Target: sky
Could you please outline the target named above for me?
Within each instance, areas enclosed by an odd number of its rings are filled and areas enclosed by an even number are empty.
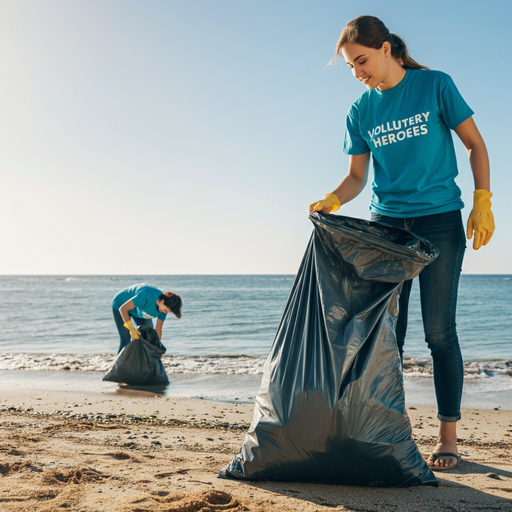
[[[296,274],[313,228],[307,216],[308,205],[334,189],[347,173],[348,158],[342,151],[346,112],[366,88],[354,79],[344,62],[328,67],[340,31],[349,20],[366,13],[380,17],[390,30],[405,39],[412,57],[420,63],[450,74],[471,109],[490,153],[496,233],[489,245],[475,252],[469,244],[462,272],[469,274],[512,273],[512,176],[509,155],[512,113],[510,39],[511,1],[408,1],[173,0],[0,0],[0,185],[0,274]],[[465,150],[455,135],[460,174],[458,180],[466,206],[463,213],[465,223],[472,204],[473,181]],[[369,219],[370,184],[361,195],[337,213]]]

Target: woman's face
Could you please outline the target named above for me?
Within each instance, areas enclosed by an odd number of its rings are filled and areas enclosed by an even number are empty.
[[[350,67],[355,78],[362,82],[368,89],[373,89],[384,83],[388,74],[391,51],[391,46],[389,42],[385,42],[379,50],[371,48],[355,43],[350,43],[342,47],[341,52],[348,66]]]
[[[159,311],[159,312],[168,314],[169,313],[171,312],[170,308],[168,308],[165,304],[164,300],[157,300],[156,304]]]

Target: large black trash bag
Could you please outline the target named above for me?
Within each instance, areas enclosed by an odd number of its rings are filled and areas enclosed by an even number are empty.
[[[248,480],[315,481],[340,484],[386,486],[438,485],[412,438],[410,422],[405,409],[402,372],[395,334],[399,292],[403,281],[414,277],[439,254],[429,242],[399,228],[363,220],[314,212],[310,216],[315,229],[296,278],[264,370],[261,386],[256,400],[253,420],[240,451],[218,476]]]
[[[110,381],[132,385],[144,385],[169,384],[168,378],[161,360],[162,355],[166,352],[166,348],[160,341],[156,330],[148,326],[141,325],[136,328],[140,331],[140,336],[138,340],[133,340],[118,354],[117,358],[112,367],[104,377],[103,381]]]

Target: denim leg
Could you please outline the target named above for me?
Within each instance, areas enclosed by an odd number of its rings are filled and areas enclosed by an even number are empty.
[[[126,346],[129,344],[131,339],[129,331],[124,326],[124,321],[121,316],[120,311],[113,308],[113,315],[119,335],[120,339],[120,343],[118,353]]]
[[[466,244],[460,211],[446,213],[415,219],[411,231],[431,241],[440,251],[439,256],[421,272],[419,278],[421,306],[425,337],[433,359],[434,381],[438,406],[438,419],[445,422],[455,422],[461,419],[460,406],[463,386],[464,368],[456,328],[456,310],[459,281]]]
[[[456,330],[456,311],[458,287],[465,247],[465,236],[460,211],[407,219],[392,218],[378,215],[372,215],[372,220],[403,227],[428,240],[441,252],[437,259],[421,271],[419,279],[422,316],[426,341],[432,354],[434,371],[434,381],[438,406],[438,419],[445,422],[457,422],[460,418],[460,406],[463,382],[463,363]],[[402,293],[399,304],[400,310],[397,325],[397,339],[399,344],[403,342],[407,325],[408,293],[406,289],[406,295]]]

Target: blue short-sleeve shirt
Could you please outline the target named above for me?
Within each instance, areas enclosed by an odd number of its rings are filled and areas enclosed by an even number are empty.
[[[151,285],[145,283],[141,283],[129,287],[117,293],[112,302],[112,307],[117,310],[127,301],[132,300],[136,307],[128,312],[135,317],[149,319],[157,318],[163,321],[166,319],[166,314],[159,311],[157,307],[156,302],[163,292]]]
[[[474,114],[461,96],[450,76],[440,71],[406,69],[406,76],[396,87],[382,91],[375,89],[366,91],[351,107],[347,116],[344,149],[345,154],[354,155],[372,152],[374,173],[370,211],[384,215],[402,218],[442,213],[463,208],[460,190],[455,181],[458,171],[451,131]]]

